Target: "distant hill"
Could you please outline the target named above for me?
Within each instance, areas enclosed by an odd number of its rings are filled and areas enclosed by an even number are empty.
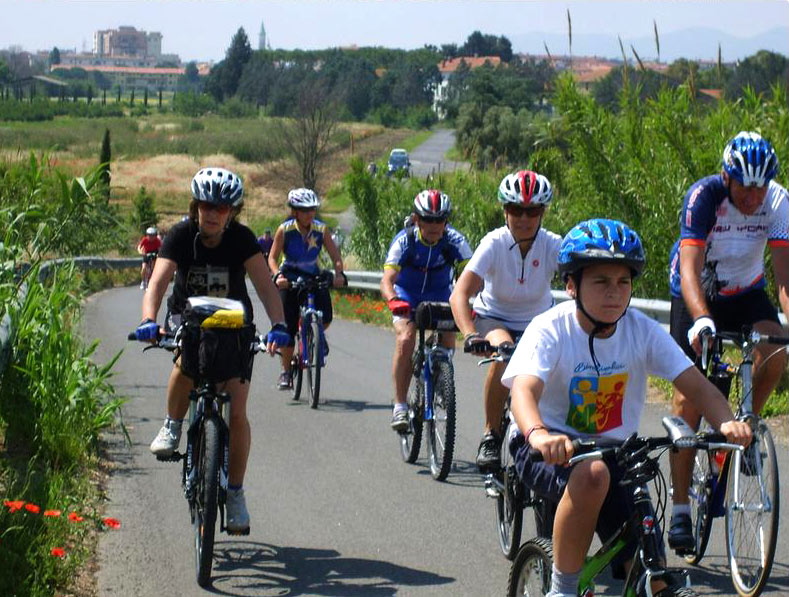
[[[671,62],[679,58],[710,60],[717,60],[718,45],[720,42],[723,62],[731,62],[752,55],[763,49],[789,56],[789,27],[777,27],[766,32],[747,38],[738,37],[710,28],[692,28],[665,34],[658,30],[660,38],[660,59],[664,62]],[[568,39],[566,34],[545,34],[537,32],[509,36],[515,53],[545,54],[544,41],[553,55],[568,54]],[[601,34],[586,34],[573,32],[573,55],[597,56],[616,59],[622,58],[617,35]],[[640,57],[645,60],[656,58],[656,49],[653,35],[634,38],[622,33],[621,38],[629,58],[633,58],[630,45],[634,46]]]

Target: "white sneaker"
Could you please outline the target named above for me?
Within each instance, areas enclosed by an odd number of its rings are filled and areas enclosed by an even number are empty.
[[[226,529],[229,534],[248,534],[250,526],[250,519],[245,500],[243,489],[235,490],[228,489],[227,493],[226,508]]]
[[[150,451],[157,456],[170,456],[178,447],[180,440],[181,430],[180,426],[173,429],[164,424],[150,446]]]

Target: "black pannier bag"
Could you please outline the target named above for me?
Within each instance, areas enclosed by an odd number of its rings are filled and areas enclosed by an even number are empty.
[[[251,376],[253,357],[251,345],[255,338],[255,326],[248,322],[242,302],[230,299],[213,297],[190,297],[182,316],[180,365],[183,372],[191,378],[214,383],[237,377],[248,381]]]

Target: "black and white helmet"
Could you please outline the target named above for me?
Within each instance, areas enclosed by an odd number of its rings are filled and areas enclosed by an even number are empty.
[[[219,205],[226,205],[232,207],[240,207],[243,203],[243,184],[241,178],[232,172],[223,168],[208,167],[200,170],[192,179],[191,188],[193,198],[198,201]]]
[[[317,195],[313,190],[306,188],[298,188],[289,190],[287,204],[294,209],[317,209],[320,205],[320,201]]]

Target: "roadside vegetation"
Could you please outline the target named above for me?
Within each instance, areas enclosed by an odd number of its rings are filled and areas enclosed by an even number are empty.
[[[100,366],[91,360],[97,342],[85,344],[77,334],[82,288],[72,267],[59,267],[43,280],[38,279],[43,259],[104,250],[118,244],[118,223],[113,209],[106,203],[101,186],[100,168],[73,180],[32,155],[26,164],[0,165],[0,317],[10,317],[13,333],[0,375],[0,495],[3,499],[0,518],[0,595],[49,595],[66,588],[81,565],[91,554],[91,535],[118,522],[101,519],[101,492],[93,481],[98,455],[100,432],[115,422],[122,401],[115,395],[110,380],[115,358]],[[19,290],[25,284],[28,292],[20,299]]]

